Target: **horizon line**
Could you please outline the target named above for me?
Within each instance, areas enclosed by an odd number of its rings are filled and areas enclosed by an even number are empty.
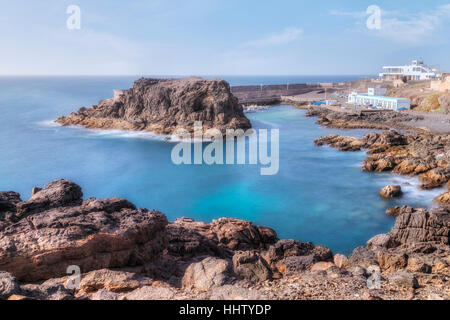
[[[246,77],[284,77],[307,76],[375,76],[378,74],[0,74],[0,77],[135,77],[145,77],[149,76],[154,77],[191,77],[195,76],[200,77],[214,77],[218,76],[227,77],[233,76]]]

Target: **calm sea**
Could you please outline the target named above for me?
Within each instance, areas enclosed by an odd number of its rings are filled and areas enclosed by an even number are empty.
[[[161,210],[171,220],[184,216],[207,222],[223,216],[245,219],[274,228],[281,238],[291,238],[304,241],[310,241],[330,247],[335,252],[350,253],[355,246],[363,245],[371,236],[389,231],[395,221],[383,213],[387,208],[397,205],[431,206],[431,199],[441,191],[418,191],[416,179],[383,174],[362,173],[360,167],[364,152],[346,153],[325,147],[314,147],[313,140],[324,135],[334,133],[358,136],[365,134],[365,130],[344,131],[323,128],[315,124],[315,119],[304,117],[304,111],[288,106],[275,106],[266,112],[248,114],[255,128],[275,128],[280,130],[280,171],[276,176],[261,176],[258,166],[217,165],[177,166],[171,163],[172,143],[144,134],[115,131],[97,131],[55,126],[52,120],[76,110],[82,106],[88,107],[105,98],[111,97],[113,88],[129,88],[136,77],[1,77],[0,82],[0,190],[14,190],[20,192],[24,200],[30,197],[32,186],[42,186],[54,179],[64,178],[73,180],[82,186],[85,197],[125,197],[140,207]],[[235,85],[241,84],[313,82],[301,77],[280,78],[272,77],[223,77]],[[405,196],[400,200],[381,200],[378,195],[379,189],[389,183],[404,184]],[[343,81],[348,77],[336,78],[324,78],[316,81]]]

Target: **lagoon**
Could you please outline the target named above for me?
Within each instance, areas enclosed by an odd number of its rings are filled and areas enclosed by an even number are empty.
[[[326,134],[363,135],[369,130],[338,130],[320,127],[315,123],[316,119],[304,117],[305,111],[289,106],[273,106],[267,111],[248,114],[254,129],[279,129],[279,172],[272,176],[260,175],[260,165],[175,165],[171,160],[171,153],[174,143],[152,134],[130,132],[89,130],[55,125],[52,120],[76,110],[82,106],[88,107],[112,95],[112,89],[130,87],[134,78],[128,77],[61,77],[57,78],[23,77],[1,77],[0,82],[0,190],[12,190],[20,192],[24,200],[30,197],[32,186],[42,186],[54,179],[71,179],[83,188],[84,196],[102,198],[116,196],[128,199],[137,206],[162,211],[171,220],[184,216],[207,222],[220,217],[232,217],[249,220],[275,229],[281,239],[291,238],[325,245],[337,253],[348,254],[376,234],[389,232],[395,220],[385,215],[385,210],[396,205],[433,206],[431,200],[443,190],[419,191],[417,179],[392,175],[361,172],[360,168],[365,152],[345,153],[326,147],[316,147],[312,141]],[[380,199],[378,190],[389,183],[402,184],[405,193],[403,198],[395,200]]]

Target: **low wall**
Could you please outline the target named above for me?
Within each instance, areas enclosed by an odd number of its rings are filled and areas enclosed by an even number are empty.
[[[274,85],[252,86],[235,86],[231,88],[234,95],[239,99],[239,103],[244,104],[267,104],[278,103],[282,101],[281,96],[289,96],[302,94],[321,89],[323,87],[319,84],[292,84],[290,85]]]

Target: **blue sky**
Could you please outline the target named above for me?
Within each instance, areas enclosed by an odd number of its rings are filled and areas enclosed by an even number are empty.
[[[450,71],[450,0],[422,1],[390,0],[383,1],[327,0],[314,1],[298,0],[146,0],[113,1],[109,0],[29,0],[9,1],[1,0],[0,13],[1,46],[0,55],[0,75],[138,75],[142,74],[165,75],[300,75],[327,74],[376,74],[383,64],[406,64],[412,59],[421,57],[430,65],[440,65],[442,69]],[[366,9],[371,5],[378,5],[381,9],[381,30],[369,30],[366,25],[367,18]],[[69,16],[66,12],[68,5],[78,5],[81,10],[81,30],[69,30],[65,24]]]

